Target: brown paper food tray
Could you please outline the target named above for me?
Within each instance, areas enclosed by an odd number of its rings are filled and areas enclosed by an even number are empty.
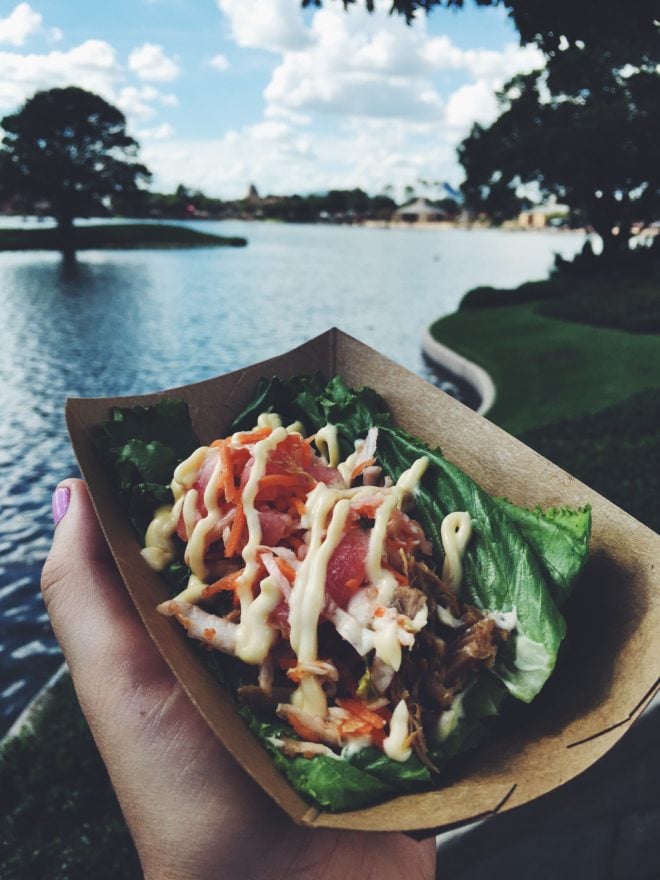
[[[439,830],[521,805],[569,781],[600,758],[626,731],[657,691],[660,662],[660,592],[658,588],[659,536],[503,431],[410,372],[342,332],[333,329],[286,354],[204,382],[139,397],[68,400],[67,423],[75,453],[114,558],[145,625],[197,708],[234,757],[294,821],[308,826],[370,831],[397,830],[409,832]],[[567,644],[553,677],[530,707],[515,708],[513,718],[490,743],[458,761],[437,790],[400,796],[381,804],[345,813],[322,812],[303,800],[281,775],[258,740],[249,733],[230,699],[206,667],[197,647],[176,622],[157,613],[156,606],[166,594],[161,578],[142,561],[138,539],[93,448],[93,434],[113,405],[150,404],[167,395],[187,400],[194,427],[203,444],[223,435],[234,416],[246,405],[260,376],[288,377],[319,370],[328,378],[339,372],[350,386],[370,385],[382,394],[390,406],[397,424],[436,446],[489,492],[527,507],[592,504],[593,529],[589,560],[580,582],[565,611],[568,621]]]

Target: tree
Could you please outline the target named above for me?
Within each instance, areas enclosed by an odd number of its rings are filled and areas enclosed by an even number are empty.
[[[498,95],[501,114],[488,129],[477,124],[459,147],[459,158],[467,174],[463,189],[468,207],[474,210],[495,206],[515,213],[514,194],[521,184],[533,186],[543,198],[553,196],[580,213],[602,239],[604,257],[615,257],[627,248],[634,224],[655,220],[660,209],[660,128],[657,123],[657,109],[660,104],[660,77],[651,61],[621,66],[618,48],[615,52],[574,47],[559,53],[549,69],[514,77]]]
[[[113,198],[139,192],[139,183],[149,181],[151,175],[145,166],[134,161],[138,150],[138,143],[126,133],[126,121],[122,112],[97,95],[77,87],[66,87],[37,92],[17,113],[4,117],[0,123],[4,131],[0,159],[4,190],[25,198],[47,201],[58,225],[62,252],[73,253],[75,249],[73,221],[77,217],[88,216],[110,204]]]
[[[536,42],[546,55],[554,55],[564,43],[571,45],[583,43],[588,45],[605,40],[615,41],[624,33],[635,36],[638,41],[653,41],[657,35],[658,5],[657,0],[636,0],[632,6],[616,0],[529,0],[472,0],[477,7],[501,6],[506,9],[510,18],[519,32],[522,43]],[[390,0],[390,13],[404,16],[407,22],[411,23],[418,12],[429,12],[435,9],[461,10],[466,4],[465,0]],[[301,0],[302,6],[322,6],[322,0]],[[360,0],[342,0],[345,10],[362,1]],[[374,12],[375,0],[363,0],[368,11]]]

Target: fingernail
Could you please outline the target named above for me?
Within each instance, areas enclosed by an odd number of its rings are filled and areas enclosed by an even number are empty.
[[[67,487],[58,487],[53,494],[52,499],[52,515],[55,527],[59,523],[67,511],[70,501],[70,489]]]

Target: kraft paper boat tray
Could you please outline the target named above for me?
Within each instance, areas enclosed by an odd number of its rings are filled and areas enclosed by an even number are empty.
[[[503,431],[426,382],[350,336],[333,329],[286,354],[219,377],[177,389],[136,397],[68,400],[67,421],[72,443],[110,549],[145,625],[197,708],[234,757],[295,822],[309,826],[358,830],[434,831],[514,808],[557,788],[589,767],[618,741],[652,698],[659,685],[660,649],[659,536]],[[196,645],[176,622],[157,613],[156,606],[167,594],[162,580],[142,561],[138,540],[93,447],[93,433],[113,405],[151,404],[167,394],[187,400],[196,434],[205,444],[224,434],[234,415],[246,405],[260,376],[286,377],[319,369],[327,378],[339,372],[350,386],[370,385],[385,397],[398,424],[436,446],[488,491],[524,506],[593,505],[593,534],[587,567],[565,611],[568,621],[567,643],[556,672],[537,699],[489,743],[459,761],[437,790],[400,796],[372,807],[336,814],[318,810],[302,799],[281,775],[258,740],[250,734],[229,697],[209,672]]]

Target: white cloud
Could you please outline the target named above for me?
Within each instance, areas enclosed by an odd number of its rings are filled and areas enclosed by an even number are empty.
[[[28,3],[22,2],[15,7],[8,17],[0,19],[0,43],[8,43],[15,46],[20,46],[24,44],[28,36],[39,30],[43,20],[41,15],[33,10]]]
[[[117,61],[114,48],[107,42],[99,40],[89,40],[68,51],[55,51],[41,55],[0,52],[0,108],[14,110],[37,90],[76,84],[101,95],[112,102],[115,97],[115,86],[121,75],[121,68]]]
[[[280,52],[301,49],[309,43],[310,37],[303,20],[300,4],[295,0],[221,0],[217,0],[220,9],[229,21],[233,38],[238,46],[263,49],[274,52]]]
[[[333,115],[339,118],[388,118],[431,123],[445,121],[453,128],[469,126],[469,122],[493,117],[495,100],[486,101],[485,94],[501,87],[505,80],[518,71],[526,71],[542,64],[542,54],[534,47],[521,48],[512,43],[501,51],[458,48],[447,35],[429,36],[426,20],[420,18],[411,28],[399,17],[386,14],[389,8],[387,0],[378,0],[375,14],[369,15],[364,8],[354,7],[348,16],[339,4],[325,7],[316,13],[311,21],[308,42],[301,48],[283,50],[264,93],[269,117],[297,114],[313,119],[315,114]],[[456,71],[468,80],[455,95],[443,98],[436,76],[444,70]]]
[[[166,54],[161,46],[150,43],[146,43],[130,52],[128,62],[129,68],[136,73],[139,78],[144,80],[165,82],[175,80],[180,71],[178,64]]]
[[[454,91],[447,101],[446,118],[447,125],[461,134],[466,134],[475,122],[485,125],[493,121],[497,113],[497,104],[492,87],[486,81],[480,81],[475,83],[465,84]]]
[[[226,70],[230,67],[230,63],[226,56],[220,53],[219,53],[210,58],[209,65],[217,70],[222,71]]]
[[[333,134],[304,131],[281,120],[271,120],[228,132],[224,137],[207,141],[177,140],[143,143],[142,154],[144,161],[155,174],[154,186],[163,191],[171,191],[180,183],[226,198],[242,198],[251,183],[255,183],[260,193],[303,193],[359,186],[371,192],[381,192],[390,183],[402,194],[405,185],[414,184],[419,177],[428,176],[431,167],[435,179],[448,179],[455,175],[454,149],[451,143],[438,137],[437,129],[420,126],[413,128],[407,123],[374,119],[349,122]]]
[[[177,106],[178,98],[174,95],[161,93],[153,85],[145,84],[141,86],[126,86],[120,89],[116,97],[115,102],[120,109],[128,116],[140,121],[145,121],[153,118],[157,113],[156,104],[167,106]]]
[[[347,15],[338,1],[303,17],[298,0],[216,0],[226,18],[235,45],[270,51],[276,59],[263,94],[264,106],[261,120],[212,140],[187,140],[166,134],[166,130],[154,125],[144,131],[143,159],[155,174],[155,186],[165,191],[182,183],[225,198],[244,197],[251,182],[263,193],[301,193],[359,186],[376,193],[391,184],[401,196],[406,185],[417,185],[420,178],[458,183],[461,176],[455,157],[456,145],[476,120],[486,123],[496,114],[495,92],[512,74],[538,66],[543,57],[533,48],[521,49],[513,43],[500,51],[460,48],[446,35],[431,34],[424,17],[408,28],[400,17],[388,16],[389,0],[377,0],[375,14],[369,15],[359,3]],[[138,112],[142,103],[152,107],[165,98],[145,96],[138,91],[133,96]],[[225,70],[224,54],[212,65]],[[452,90],[447,88],[447,73],[451,74]]]
[[[67,51],[54,51],[42,54],[23,54],[16,52],[0,52],[0,112],[14,111],[37,90],[77,85],[96,93],[120,108],[128,118],[129,126],[154,119],[161,107],[173,107],[179,105],[176,94],[162,92],[150,82],[137,85],[126,85],[126,70],[118,60],[114,47],[102,40],[89,40]],[[171,136],[172,132],[168,132],[160,126],[160,137]]]
[[[171,139],[175,133],[173,126],[166,122],[154,127],[141,129],[137,131],[136,136],[139,141],[148,140],[154,141],[159,141]]]

